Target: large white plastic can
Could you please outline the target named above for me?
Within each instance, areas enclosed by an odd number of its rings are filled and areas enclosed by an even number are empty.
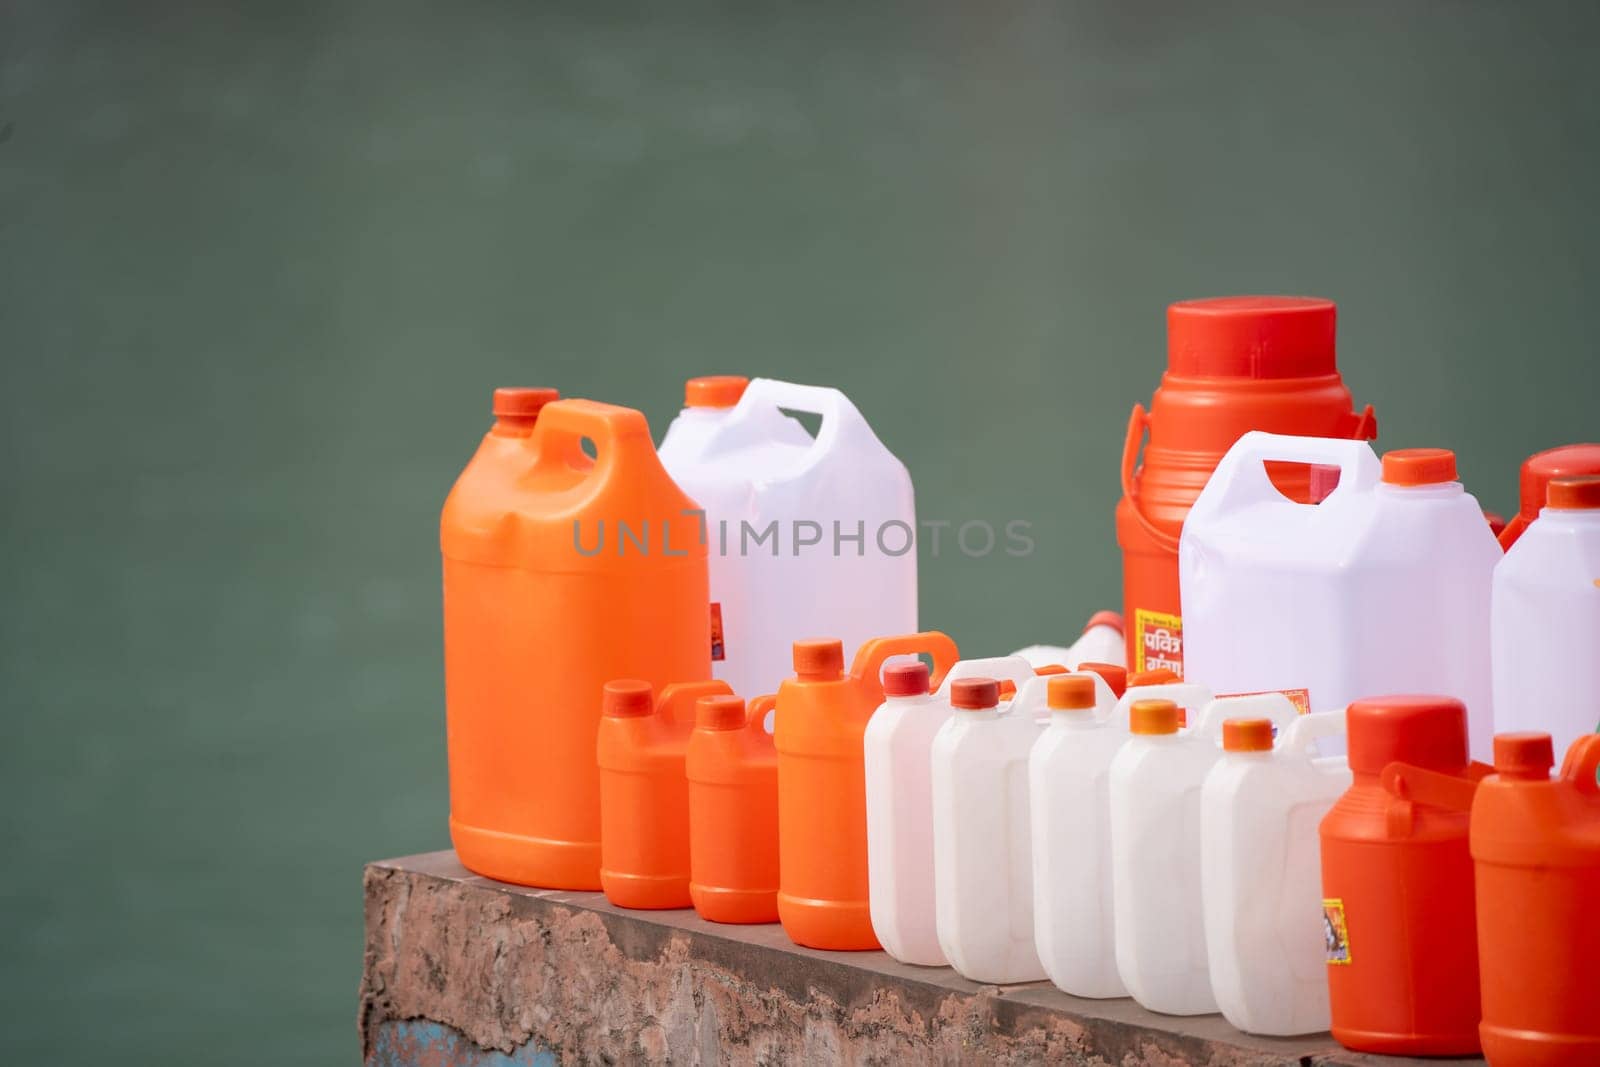
[[[1457,482],[1454,454],[1437,448],[1387,452],[1381,464],[1365,442],[1250,433],[1241,437],[1220,463],[1187,517],[1180,540],[1179,563],[1185,646],[1185,676],[1221,694],[1281,690],[1297,696],[1302,707],[1328,711],[1373,694],[1416,692],[1455,696],[1467,705],[1472,753],[1478,759],[1490,759],[1489,607],[1492,572],[1502,553],[1475,499]],[[1317,505],[1292,502],[1274,488],[1263,465],[1274,460],[1338,467],[1338,485]],[[1325,754],[1343,750],[1338,738],[1320,746]]]
[[[1019,688],[1035,675],[1025,660],[1015,657],[963,660],[950,669],[936,694],[927,693],[928,673],[922,664],[894,664],[884,670],[886,701],[874,712],[864,732],[864,744],[870,917],[883,950],[900,962],[928,966],[947,965],[936,928],[931,759],[935,735],[952,716],[951,686],[962,679],[981,676],[1004,680]],[[921,668],[920,695],[916,695],[917,668]]]
[[[1222,755],[1219,738],[1224,718],[1267,718],[1282,729],[1298,714],[1288,696],[1273,693],[1216,699],[1208,704],[1198,723],[1180,729],[1177,706],[1168,700],[1137,700],[1131,706],[1131,736],[1111,762],[1109,785],[1117,972],[1131,995],[1147,1010],[1176,1015],[1204,1014],[1219,1010],[1210,982],[1201,898],[1200,790],[1206,776]]]
[[[1600,717],[1600,477],[1552,480],[1547,490],[1547,504],[1511,547],[1494,571],[1492,602],[1492,654],[1495,732],[1537,731],[1551,734],[1556,753],[1564,752],[1578,736],[1596,731]]]
[[[694,516],[684,517],[685,532],[703,533],[708,544],[712,611],[713,674],[741,693],[772,693],[790,673],[793,641],[823,635],[842,639],[847,662],[861,643],[872,637],[917,632],[916,518],[911,478],[905,467],[880,441],[855,406],[839,390],[757,378],[749,382],[731,407],[695,402],[708,397],[724,405],[738,389],[701,390],[694,379],[685,392],[690,404],[672,423],[658,450],[664,466],[684,491],[705,509],[701,531]],[[814,440],[786,410],[818,415],[822,419]]]
[[[1010,704],[1001,706],[999,681],[989,678],[968,678],[953,683],[950,699],[955,711],[935,736],[931,757],[936,925],[939,944],[954,970],[972,981],[998,984],[1036,981],[1046,977],[1035,946],[1033,923],[1031,836],[1029,821],[1028,754],[1043,729],[1041,716],[1048,676],[1027,680]]]
[[[1330,1022],[1323,923],[1318,826],[1324,814],[1352,782],[1344,756],[1313,758],[1310,746],[1315,739],[1344,733],[1343,710],[1299,716],[1274,738],[1272,724],[1266,719],[1229,719],[1223,723],[1223,755],[1206,777],[1201,792],[1201,889],[1207,957],[1213,993],[1226,1020],[1249,1034],[1288,1036],[1328,1030]]]

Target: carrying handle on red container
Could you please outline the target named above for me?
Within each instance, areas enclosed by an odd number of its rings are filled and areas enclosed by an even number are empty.
[[[849,673],[859,683],[870,684],[880,695],[882,691],[882,668],[888,659],[897,655],[915,655],[926,653],[932,658],[931,687],[936,690],[946,675],[959,660],[959,651],[953,639],[940,631],[926,631],[913,634],[874,638],[863,643],[857,651]]]
[[[1174,553],[1178,551],[1178,538],[1167,533],[1145,515],[1135,482],[1135,474],[1138,458],[1149,423],[1149,416],[1142,404],[1135,403],[1131,413],[1122,460],[1121,475],[1121,486],[1124,498],[1128,501],[1130,510],[1148,537],[1164,551]]]
[[[767,716],[775,710],[777,698],[775,694],[766,694],[750,699],[747,708],[745,729],[770,745],[773,733],[766,728]]]
[[[1387,812],[1390,834],[1403,835],[1410,832],[1414,818],[1414,805],[1419,804],[1455,812],[1469,812],[1480,780],[1494,771],[1492,766],[1476,761],[1469,763],[1461,775],[1448,774],[1397,761],[1385,765],[1380,778],[1381,786],[1393,798]]]
[[[1579,791],[1590,797],[1600,796],[1600,761],[1600,733],[1583,735],[1568,748],[1560,772],[1561,779],[1571,783]]]
[[[535,469],[564,468],[585,470],[590,462],[580,446],[584,437],[593,441],[596,453],[593,462],[592,472],[604,477],[624,459],[639,459],[646,454],[659,466],[647,421],[642,413],[634,409],[583,399],[568,399],[551,402],[541,409],[531,437],[536,456]]]

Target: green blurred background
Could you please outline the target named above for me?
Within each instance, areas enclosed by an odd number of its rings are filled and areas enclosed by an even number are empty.
[[[5,442],[0,580],[4,704],[3,1048],[7,1062],[325,1063],[354,1061],[363,860],[447,846],[436,513],[485,426],[492,386],[532,383],[643,408],[660,434],[693,373],[761,374],[843,387],[913,471],[923,516],[1032,521],[1034,557],[923,558],[922,616],[980,654],[1071,636],[1086,615],[1119,597],[1111,516],[1127,410],[1158,383],[1167,301],[1234,292],[1316,293],[1340,301],[1342,368],[1358,402],[1377,404],[1384,446],[1449,445],[1485,505],[1513,509],[1517,463],[1537,448],[1597,436],[1597,9],[1494,4],[1016,6],[836,4],[608,7],[460,3],[92,5],[6,0],[0,13],[0,354]]]

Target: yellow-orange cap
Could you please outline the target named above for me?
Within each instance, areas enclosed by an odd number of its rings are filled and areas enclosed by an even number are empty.
[[[745,703],[740,697],[729,695],[712,695],[699,698],[696,703],[696,725],[701,728],[716,730],[732,730],[741,728],[745,722]]]
[[[838,639],[820,638],[795,641],[793,645],[793,666],[797,677],[802,680],[822,681],[838,679],[842,675],[844,666],[842,644]]]
[[[1560,510],[1588,510],[1600,508],[1600,476],[1575,476],[1554,479],[1548,484],[1546,506]]]
[[[698,377],[687,380],[685,387],[685,403],[686,407],[727,408],[737,405],[750,380],[744,376],[719,375]]]
[[[1180,722],[1178,706],[1171,700],[1139,700],[1132,704],[1130,710],[1130,729],[1133,734],[1146,735],[1165,735],[1174,734],[1178,731]]]
[[[1081,674],[1074,675],[1070,674],[1051,678],[1047,685],[1046,697],[1048,707],[1053,710],[1079,710],[1092,709],[1095,705],[1095,684],[1091,677]]]
[[[954,681],[951,685],[950,696],[951,703],[954,708],[965,710],[984,710],[997,707],[1000,697],[1000,682],[991,678],[974,677]]]
[[[606,683],[603,690],[602,709],[604,715],[612,717],[636,717],[650,714],[654,708],[652,686],[646,681],[631,679],[621,679]]]
[[[1451,450],[1434,448],[1416,448],[1389,451],[1382,456],[1382,482],[1402,486],[1417,486],[1452,482],[1457,480],[1456,455]]]
[[[1228,719],[1223,722],[1222,737],[1224,750],[1234,752],[1249,752],[1270,751],[1273,746],[1273,725],[1270,720],[1262,718],[1252,719]]]

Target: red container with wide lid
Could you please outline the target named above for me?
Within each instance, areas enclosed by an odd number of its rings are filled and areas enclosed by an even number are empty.
[[[1478,945],[1482,968],[1482,1046],[1489,1063],[1533,1067],[1600,1063],[1600,782],[1600,733],[1583,736],[1570,746],[1558,777],[1549,777],[1554,755],[1549,734],[1512,732],[1494,737],[1495,774],[1482,782],[1472,808],[1471,849],[1476,871]]]
[[[1354,782],[1320,823],[1325,941],[1333,1036],[1348,1049],[1394,1055],[1467,1055],[1478,1051],[1479,1000],[1472,861],[1468,845],[1469,812],[1479,779],[1491,768],[1469,762],[1466,709],[1457,699],[1433,696],[1393,696],[1357,700],[1347,710],[1348,759]]]
[[[1139,404],[1132,410],[1122,463],[1122,497],[1116,509],[1117,537],[1123,553],[1124,611],[1130,672],[1166,667],[1182,673],[1182,635],[1177,550],[1182,523],[1219,461],[1239,437],[1252,429],[1284,434],[1371,440],[1378,430],[1371,406],[1357,414],[1335,362],[1336,306],[1318,298],[1243,296],[1177,302],[1168,308],[1168,366],[1148,412]],[[1294,500],[1312,500],[1312,469],[1306,465],[1276,464],[1268,468],[1275,485]],[[1139,464],[1139,448],[1147,431],[1150,436]]]

